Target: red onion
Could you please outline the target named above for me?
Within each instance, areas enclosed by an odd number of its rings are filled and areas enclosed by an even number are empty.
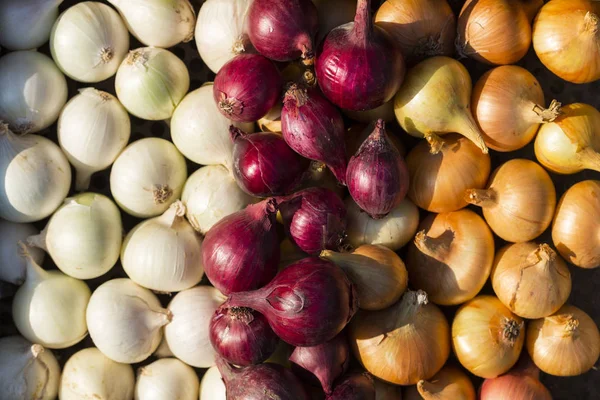
[[[502,400],[506,399],[541,400],[552,400],[551,392],[539,381],[539,370],[530,359],[528,355],[524,354],[514,368],[506,374],[492,379],[486,379],[481,386],[478,399],[483,400]]]
[[[216,356],[216,363],[226,387],[227,400],[264,400],[268,399],[287,400],[309,400],[307,393],[298,378],[289,370],[279,364],[267,363],[240,368],[236,368],[232,366],[220,357]]]
[[[341,269],[331,262],[312,257],[298,261],[282,270],[276,277],[263,288],[253,291],[232,293],[226,303],[228,307],[238,306],[249,307],[263,314],[267,319],[271,327],[282,340],[294,346],[314,346],[332,339],[345,327],[357,310],[357,299],[354,287]]]
[[[292,370],[299,371],[298,376],[304,373],[309,375],[312,379],[316,378],[320,383],[325,393],[329,395],[332,391],[333,382],[339,377],[347,371],[350,360],[350,351],[347,339],[343,333],[337,335],[334,339],[319,345],[307,347],[296,347],[291,355],[289,359],[292,363]]]
[[[311,0],[253,0],[248,12],[248,35],[255,49],[268,58],[278,61],[290,61],[302,57],[305,63],[310,64],[314,63],[313,44],[313,39],[318,28],[318,21],[317,10]]]
[[[373,131],[360,147],[356,154],[350,160],[347,171],[347,183],[350,194],[359,207],[376,219],[384,217],[403,200],[407,193],[409,182],[409,175],[405,161],[395,147],[389,140],[385,131],[385,122],[379,118]]]
[[[213,96],[221,114],[234,121],[241,122],[253,122],[263,117],[276,103],[279,99],[283,84],[281,77],[274,63],[262,55],[254,54],[240,54],[229,61],[221,68],[215,78],[213,88]]]
[[[334,392],[326,397],[327,400],[376,400],[376,393],[374,381],[370,374],[366,373],[354,373],[347,376],[336,385]]]
[[[210,322],[209,328],[210,340],[213,347],[225,360],[235,365],[244,366],[261,363],[270,357],[277,347],[279,339],[270,327],[266,319],[263,315],[248,308],[236,307],[231,308],[220,306],[216,311]]]
[[[383,29],[373,24],[370,9],[371,0],[358,0],[356,14],[354,22],[342,25],[332,30],[323,41],[321,53],[317,59],[316,66],[316,73],[319,86],[326,97],[336,105],[342,108],[356,111],[373,109],[382,105],[393,97],[398,90],[404,78],[405,70],[405,64],[400,50],[392,41]]]
[[[264,132],[249,134],[231,125],[230,132],[234,144],[233,151],[233,175],[240,188],[250,195],[261,197],[280,195],[286,194],[298,188],[302,182],[304,175],[307,171],[310,164],[309,160],[300,156],[290,148],[279,134]]]
[[[346,210],[345,205],[338,195],[329,189],[315,187],[298,192],[281,200],[280,210],[286,231],[295,244],[303,251],[312,255],[318,255],[324,249],[338,250],[344,237],[346,225]]]
[[[276,275],[280,256],[279,245],[275,222],[277,211],[276,200],[270,199],[249,206],[222,219],[207,232],[203,245],[203,262],[206,275],[212,284],[224,294],[241,291],[256,289],[266,284]]]
[[[289,146],[295,151],[306,158],[322,162],[330,168],[340,183],[345,184],[347,160],[345,152],[344,125],[342,117],[338,110],[318,93],[316,89],[305,89],[293,83],[287,91],[284,98],[284,104],[281,114],[281,126],[283,137]]]

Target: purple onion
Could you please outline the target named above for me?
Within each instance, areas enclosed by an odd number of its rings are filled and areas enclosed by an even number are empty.
[[[248,12],[248,35],[255,49],[268,58],[278,61],[290,61],[302,57],[305,63],[310,64],[314,63],[313,44],[313,39],[318,28],[318,22],[317,9],[311,0],[253,0]]]
[[[309,160],[300,156],[290,148],[279,134],[263,132],[248,134],[231,124],[230,133],[234,142],[233,153],[233,175],[240,188],[250,195],[261,197],[280,195],[286,194],[298,188],[310,164]]]
[[[316,63],[316,73],[319,86],[326,97],[336,105],[344,109],[359,111],[373,109],[380,106],[391,99],[399,89],[405,75],[405,64],[400,50],[393,42],[383,29],[373,24],[370,9],[371,0],[358,0],[356,14],[354,22],[342,25],[330,31],[322,44],[322,49]]]
[[[232,293],[225,304],[230,307],[239,306],[251,308],[263,314],[267,319],[271,327],[282,340],[294,346],[314,346],[332,339],[345,327],[357,310],[357,299],[355,289],[342,270],[331,262],[312,257],[298,261],[282,270],[276,277],[263,288],[253,291]]]
[[[350,160],[347,171],[347,183],[350,194],[359,207],[366,212],[373,218],[377,219],[385,216],[403,200],[407,193],[409,182],[409,175],[405,161],[396,148],[389,140],[385,131],[385,125],[383,120],[379,118],[373,131],[360,147],[356,154]]]
[[[270,357],[277,347],[279,339],[270,327],[266,319],[263,315],[248,308],[236,307],[231,308],[220,306],[211,319],[209,327],[210,340],[215,351],[227,361],[235,365],[244,366],[261,363]]]
[[[332,391],[333,382],[347,371],[350,360],[350,352],[348,342],[344,334],[342,333],[337,335],[334,339],[319,345],[307,347],[296,347],[291,355],[289,359],[292,363],[292,367],[294,371],[299,370],[298,377],[302,373],[307,374],[314,379],[318,379],[325,393],[329,395]]]
[[[203,264],[206,275],[212,284],[224,294],[241,291],[256,289],[268,283],[277,273],[280,254],[278,238],[275,222],[278,208],[274,199],[269,199],[249,206],[222,219],[207,232],[203,245]]]
[[[255,54],[240,54],[229,61],[221,68],[215,78],[213,88],[213,97],[221,114],[234,121],[241,122],[253,122],[263,117],[279,100],[283,84],[280,74],[273,62],[261,55]]]
[[[345,152],[344,123],[341,115],[335,107],[320,95],[316,89],[306,89],[292,83],[285,95],[281,116],[282,135],[289,146],[295,151],[306,158],[324,163],[329,167],[340,183],[345,184],[347,160]]]
[[[278,364],[267,363],[240,368],[236,368],[232,366],[220,357],[217,356],[216,363],[223,380],[226,388],[227,400],[264,400],[268,399],[287,400],[309,400],[308,395],[298,378],[289,370]]]
[[[376,395],[375,384],[373,379],[369,373],[355,373],[354,374],[350,374],[337,384],[332,394],[326,397],[327,400],[376,400]]]
[[[280,200],[280,210],[286,231],[291,240],[303,251],[312,255],[318,255],[321,251],[326,249],[335,250],[339,249],[345,234],[346,222],[346,209],[344,203],[337,194],[328,189],[315,187],[303,190]]]

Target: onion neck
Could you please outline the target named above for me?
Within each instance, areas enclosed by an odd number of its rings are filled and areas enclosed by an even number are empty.
[[[48,272],[42,268],[37,263],[32,257],[29,252],[26,245],[21,242],[19,244],[20,248],[21,256],[25,259],[26,263],[25,284],[29,284],[36,283],[40,282],[48,278]]]
[[[438,381],[432,381],[432,382],[421,380],[417,384],[417,390],[421,396],[425,400],[434,400],[439,398],[439,394],[444,390],[445,386]]]
[[[357,40],[367,43],[372,35],[373,29],[373,25],[370,8],[371,4],[371,0],[358,0],[357,6],[352,33]]]
[[[173,191],[168,185],[164,185],[158,184],[159,185],[154,185],[153,194],[153,199],[155,204],[163,204],[167,202],[171,197],[173,195]]]
[[[415,235],[414,244],[420,252],[434,259],[439,260],[446,259],[449,255],[452,242],[454,238],[454,233],[447,229],[443,234],[436,238],[432,238],[426,234],[425,230],[422,230]]]
[[[407,290],[402,297],[399,303],[399,311],[396,319],[398,324],[401,324],[411,320],[421,309],[424,305],[425,307],[428,303],[428,298],[427,294],[423,290],[419,290],[415,291]]]
[[[468,203],[484,208],[489,208],[493,207],[497,205],[497,198],[495,190],[491,189],[467,189],[465,192],[464,200]]]
[[[518,339],[524,324],[523,322],[519,322],[511,318],[504,318],[500,330],[500,339],[502,343],[508,346],[513,347]]]
[[[301,107],[305,105],[308,101],[308,97],[307,90],[303,88],[296,84],[291,84],[285,94],[284,99],[284,103],[285,107],[292,110],[296,110]]]
[[[149,309],[147,317],[148,326],[153,329],[158,329],[170,323],[173,319],[173,315],[171,311],[167,309],[163,309],[155,310]]]
[[[575,338],[579,333],[579,326],[580,322],[574,315],[570,314],[564,315],[556,315],[548,318],[552,320],[556,324],[560,325],[561,329],[560,328],[561,337],[566,338]]]
[[[586,34],[598,36],[598,33],[600,24],[600,20],[598,16],[594,12],[588,11],[585,16],[583,20],[582,30],[582,34]]]
[[[556,253],[548,244],[544,243],[539,245],[537,249],[534,250],[530,256],[530,265],[532,266],[537,265],[541,263],[548,270],[554,263],[556,259]]]
[[[179,222],[181,222],[184,217],[186,212],[186,208],[183,202],[178,200],[172,204],[158,219],[162,224],[168,227],[172,228]]]
[[[147,63],[149,59],[149,53],[148,48],[141,48],[130,51],[125,61],[126,64],[138,67],[144,67]]]
[[[236,40],[233,44],[231,50],[233,54],[238,55],[243,53],[246,51],[246,47],[249,43],[249,39],[247,34],[241,34]]]
[[[248,205],[245,209],[246,213],[254,220],[262,222],[263,229],[266,231],[270,231],[272,228],[276,220],[277,213],[279,210],[279,205],[276,198],[270,198],[259,203]]]
[[[263,313],[265,310],[265,301],[264,297],[261,293],[262,289],[251,291],[230,293],[230,294],[225,306],[231,308],[236,307],[240,307],[249,308],[257,311]]]
[[[37,235],[29,236],[26,240],[26,245],[36,247],[48,252],[46,244],[47,232],[47,226]],[[25,244],[19,244],[22,254],[29,254],[25,245]]]
[[[600,172],[600,154],[596,150],[589,146],[586,146],[577,153],[581,162],[582,166],[587,169],[595,170]]]
[[[229,130],[230,136],[232,141],[234,142],[239,138],[245,138],[248,134],[248,133],[237,127],[233,125],[230,125]]]
[[[532,111],[534,112],[536,116],[533,122],[538,123],[547,123],[555,121],[562,113],[561,106],[562,108],[562,104],[556,100],[552,100],[552,101],[549,107],[545,109],[542,106],[535,104]]]
[[[218,354],[215,358],[215,362],[218,369],[224,381],[226,386],[230,381],[234,379],[237,374],[239,373],[238,369],[233,367]]]
[[[477,147],[481,149],[484,154],[488,154],[489,151],[487,146],[484,141],[483,136],[479,128],[471,115],[469,110],[465,109],[463,114],[459,116],[459,120],[455,122],[452,130],[459,133],[467,138],[473,142]]]
[[[75,189],[78,193],[86,190],[89,188],[93,171],[90,171],[84,168],[76,168],[75,185]]]
[[[426,133],[424,136],[430,147],[430,153],[433,154],[438,154],[442,149],[445,143],[442,138],[434,133]]]

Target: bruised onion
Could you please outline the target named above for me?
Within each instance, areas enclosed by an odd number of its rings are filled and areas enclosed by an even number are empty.
[[[373,109],[382,105],[391,99],[399,88],[403,80],[405,72],[405,67],[403,58],[399,48],[394,44],[382,28],[373,24],[370,8],[371,0],[358,0],[356,16],[353,22],[342,25],[330,31],[322,44],[322,49],[316,63],[316,74],[319,85],[325,96],[332,102],[340,108],[359,111]]]
[[[407,194],[409,183],[409,174],[406,164],[396,148],[389,140],[385,131],[385,122],[379,118],[372,133],[363,143],[357,152],[350,160],[348,164],[346,180],[350,194],[357,205],[375,219],[384,217],[402,201]]]
[[[552,396],[550,392],[539,380],[539,370],[533,363],[529,357],[527,356],[521,358],[517,366],[507,373],[496,378],[487,379],[483,382],[479,394],[479,400],[529,399],[534,400],[552,400]]]
[[[376,390],[374,380],[369,373],[354,373],[347,376],[337,384],[333,393],[327,396],[327,400],[376,400]]]
[[[275,104],[279,98],[283,83],[276,66],[264,56],[256,54],[240,54],[229,61],[221,68],[215,78],[213,88],[213,96],[220,113],[231,120],[238,122],[253,122],[264,116]]]
[[[346,325],[357,310],[357,299],[354,287],[341,269],[331,262],[315,258],[306,258],[285,268],[267,285],[258,290],[231,294],[226,304],[230,307],[249,307],[263,314],[267,319],[271,327],[282,340],[294,346],[311,346],[323,343],[335,337]]]
[[[259,288],[271,280],[276,274],[279,261],[279,246],[275,222],[277,210],[277,204],[272,198],[247,207],[222,219],[207,232],[203,245],[203,261],[205,273],[212,284],[224,294]]]

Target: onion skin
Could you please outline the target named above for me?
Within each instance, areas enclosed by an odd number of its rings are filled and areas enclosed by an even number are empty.
[[[418,382],[416,388],[421,397],[425,400],[476,400],[476,395],[475,390],[469,376],[460,369],[452,366],[446,365],[433,377],[428,380],[422,380]]]
[[[327,396],[325,400],[376,400],[376,392],[374,380],[370,374],[366,373],[355,373],[347,376],[336,385],[334,392]]]
[[[215,78],[213,88],[213,96],[220,113],[233,121],[240,122],[253,122],[263,117],[275,105],[279,98],[283,83],[277,69],[273,63],[265,57],[257,54],[240,54],[229,61],[221,68]]]
[[[539,380],[539,370],[533,363],[529,357],[527,356],[521,358],[517,366],[506,374],[495,378],[485,380],[481,386],[479,393],[479,400],[502,400],[506,399],[533,400],[552,400],[552,396],[550,392]]]

